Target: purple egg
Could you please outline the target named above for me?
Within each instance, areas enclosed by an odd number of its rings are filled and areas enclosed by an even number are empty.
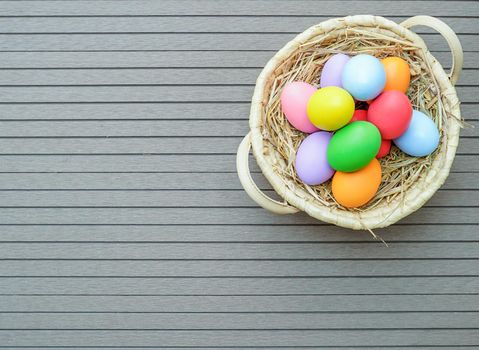
[[[330,166],[327,160],[327,151],[328,145],[332,137],[332,133],[321,131],[312,134],[306,137],[301,144],[297,152],[295,164],[297,174],[304,183],[310,185],[318,185],[330,179],[333,175],[334,171]]]
[[[325,64],[322,71],[320,79],[320,84],[321,88],[329,86],[333,86],[342,87],[342,75],[343,69],[345,64],[349,61],[350,57],[344,54],[336,54],[331,56]]]

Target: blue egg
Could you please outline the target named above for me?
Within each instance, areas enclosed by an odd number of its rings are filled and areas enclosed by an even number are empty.
[[[360,54],[351,58],[344,66],[342,76],[342,86],[356,99],[362,101],[370,100],[375,98],[383,91],[386,81],[386,75],[385,70],[380,60],[373,56],[364,54]]]
[[[425,156],[431,154],[438,146],[440,137],[438,129],[433,120],[423,113],[419,111],[413,110],[412,118],[408,128],[401,136],[393,140],[394,144],[405,153],[412,156],[419,157]]]

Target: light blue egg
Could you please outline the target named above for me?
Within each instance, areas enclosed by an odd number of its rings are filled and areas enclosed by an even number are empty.
[[[344,66],[342,76],[342,85],[356,100],[365,101],[373,99],[379,95],[383,91],[386,81],[386,75],[385,70],[380,60],[373,56],[364,54],[360,54],[351,58]]]
[[[423,113],[419,111],[413,110],[412,118],[408,128],[401,136],[393,140],[394,144],[405,153],[412,156],[419,157],[425,156],[431,154],[438,146],[440,137],[438,129],[433,120]]]

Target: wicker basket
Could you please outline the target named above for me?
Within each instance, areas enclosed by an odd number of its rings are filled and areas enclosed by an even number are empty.
[[[246,192],[261,207],[278,214],[288,214],[304,211],[314,218],[343,227],[354,229],[371,229],[389,226],[420,208],[439,188],[447,178],[454,158],[459,139],[461,120],[458,97],[453,86],[458,79],[463,63],[463,54],[461,44],[452,29],[438,19],[427,16],[417,16],[406,20],[399,25],[382,17],[366,15],[360,15],[328,20],[306,30],[285,46],[269,61],[258,77],[252,100],[249,123],[251,130],[239,146],[237,156],[237,169],[240,180]],[[284,72],[285,63],[297,59],[299,50],[306,46],[318,53],[327,48],[335,36],[345,35],[352,30],[361,31],[365,33],[371,31],[385,39],[411,46],[415,53],[430,70],[437,87],[437,101],[444,113],[440,124],[441,138],[440,146],[431,159],[430,163],[404,192],[374,206],[359,210],[350,210],[337,205],[330,205],[318,199],[310,189],[306,188],[282,173],[283,168],[291,165],[292,161],[276,150],[276,145],[264,136],[268,133],[267,126],[266,109],[272,94],[272,90],[277,89],[277,77]],[[448,43],[453,55],[453,62],[451,73],[447,75],[438,61],[431,55],[422,39],[407,28],[417,25],[431,27],[440,33]],[[273,200],[261,191],[255,184],[251,176],[248,165],[250,146],[262,172],[277,193],[283,198],[284,202]]]

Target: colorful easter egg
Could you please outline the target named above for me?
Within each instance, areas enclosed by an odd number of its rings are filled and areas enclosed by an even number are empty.
[[[307,136],[302,142],[298,149],[295,162],[295,166],[298,176],[305,184],[312,185],[318,185],[330,179],[334,173],[327,160],[327,148],[332,136],[331,133],[320,131]]]
[[[367,121],[367,111],[365,110],[355,110],[354,114],[349,123],[351,123],[355,121]]]
[[[381,180],[381,167],[379,162],[377,159],[373,158],[367,166],[355,172],[343,172],[337,171],[334,175],[332,181],[332,193],[336,201],[341,205],[348,208],[357,208],[367,203],[374,197],[378,190]]]
[[[383,139],[393,139],[398,137],[405,132],[409,125],[412,114],[412,106],[407,96],[402,92],[395,90],[385,91],[371,103],[368,112],[368,121],[374,124],[380,131]]]
[[[403,59],[399,57],[388,57],[380,61],[384,67],[386,74],[386,83],[383,91],[396,90],[406,93],[408,89],[410,82],[410,69],[408,63]]]
[[[339,53],[332,56],[328,59],[323,68],[321,73],[320,82],[320,87],[323,88],[329,86],[333,86],[342,87],[342,74],[344,66],[348,61],[350,57],[344,54]]]
[[[376,156],[377,159],[379,159],[385,156],[390,153],[389,152],[391,147],[391,140],[382,139],[381,144],[378,152]]]
[[[317,90],[317,88],[305,82],[292,82],[285,85],[281,94],[280,98],[282,110],[286,117],[293,127],[303,132],[308,133],[316,132],[318,129],[310,121],[306,113],[307,105],[310,98]]]
[[[394,139],[394,144],[405,153],[411,156],[418,157],[422,157],[430,154],[439,146],[440,135],[436,125],[432,119],[420,111],[414,110],[412,115],[412,119],[407,130],[398,138]]]
[[[327,158],[329,163],[333,169],[344,172],[354,172],[366,166],[377,154],[381,143],[381,136],[379,130],[371,123],[363,121],[356,121],[346,126],[335,133],[330,142],[327,151]]]
[[[354,112],[355,104],[351,95],[344,89],[334,86],[330,86],[317,90],[311,97],[307,106],[307,114],[312,124],[318,128],[323,130],[330,131],[336,130],[347,124],[350,120]]]
[[[382,92],[386,82],[386,74],[384,68],[380,60],[373,56],[365,54],[360,54],[353,57],[344,65],[342,77],[342,85],[356,100],[365,101],[373,99]]]

